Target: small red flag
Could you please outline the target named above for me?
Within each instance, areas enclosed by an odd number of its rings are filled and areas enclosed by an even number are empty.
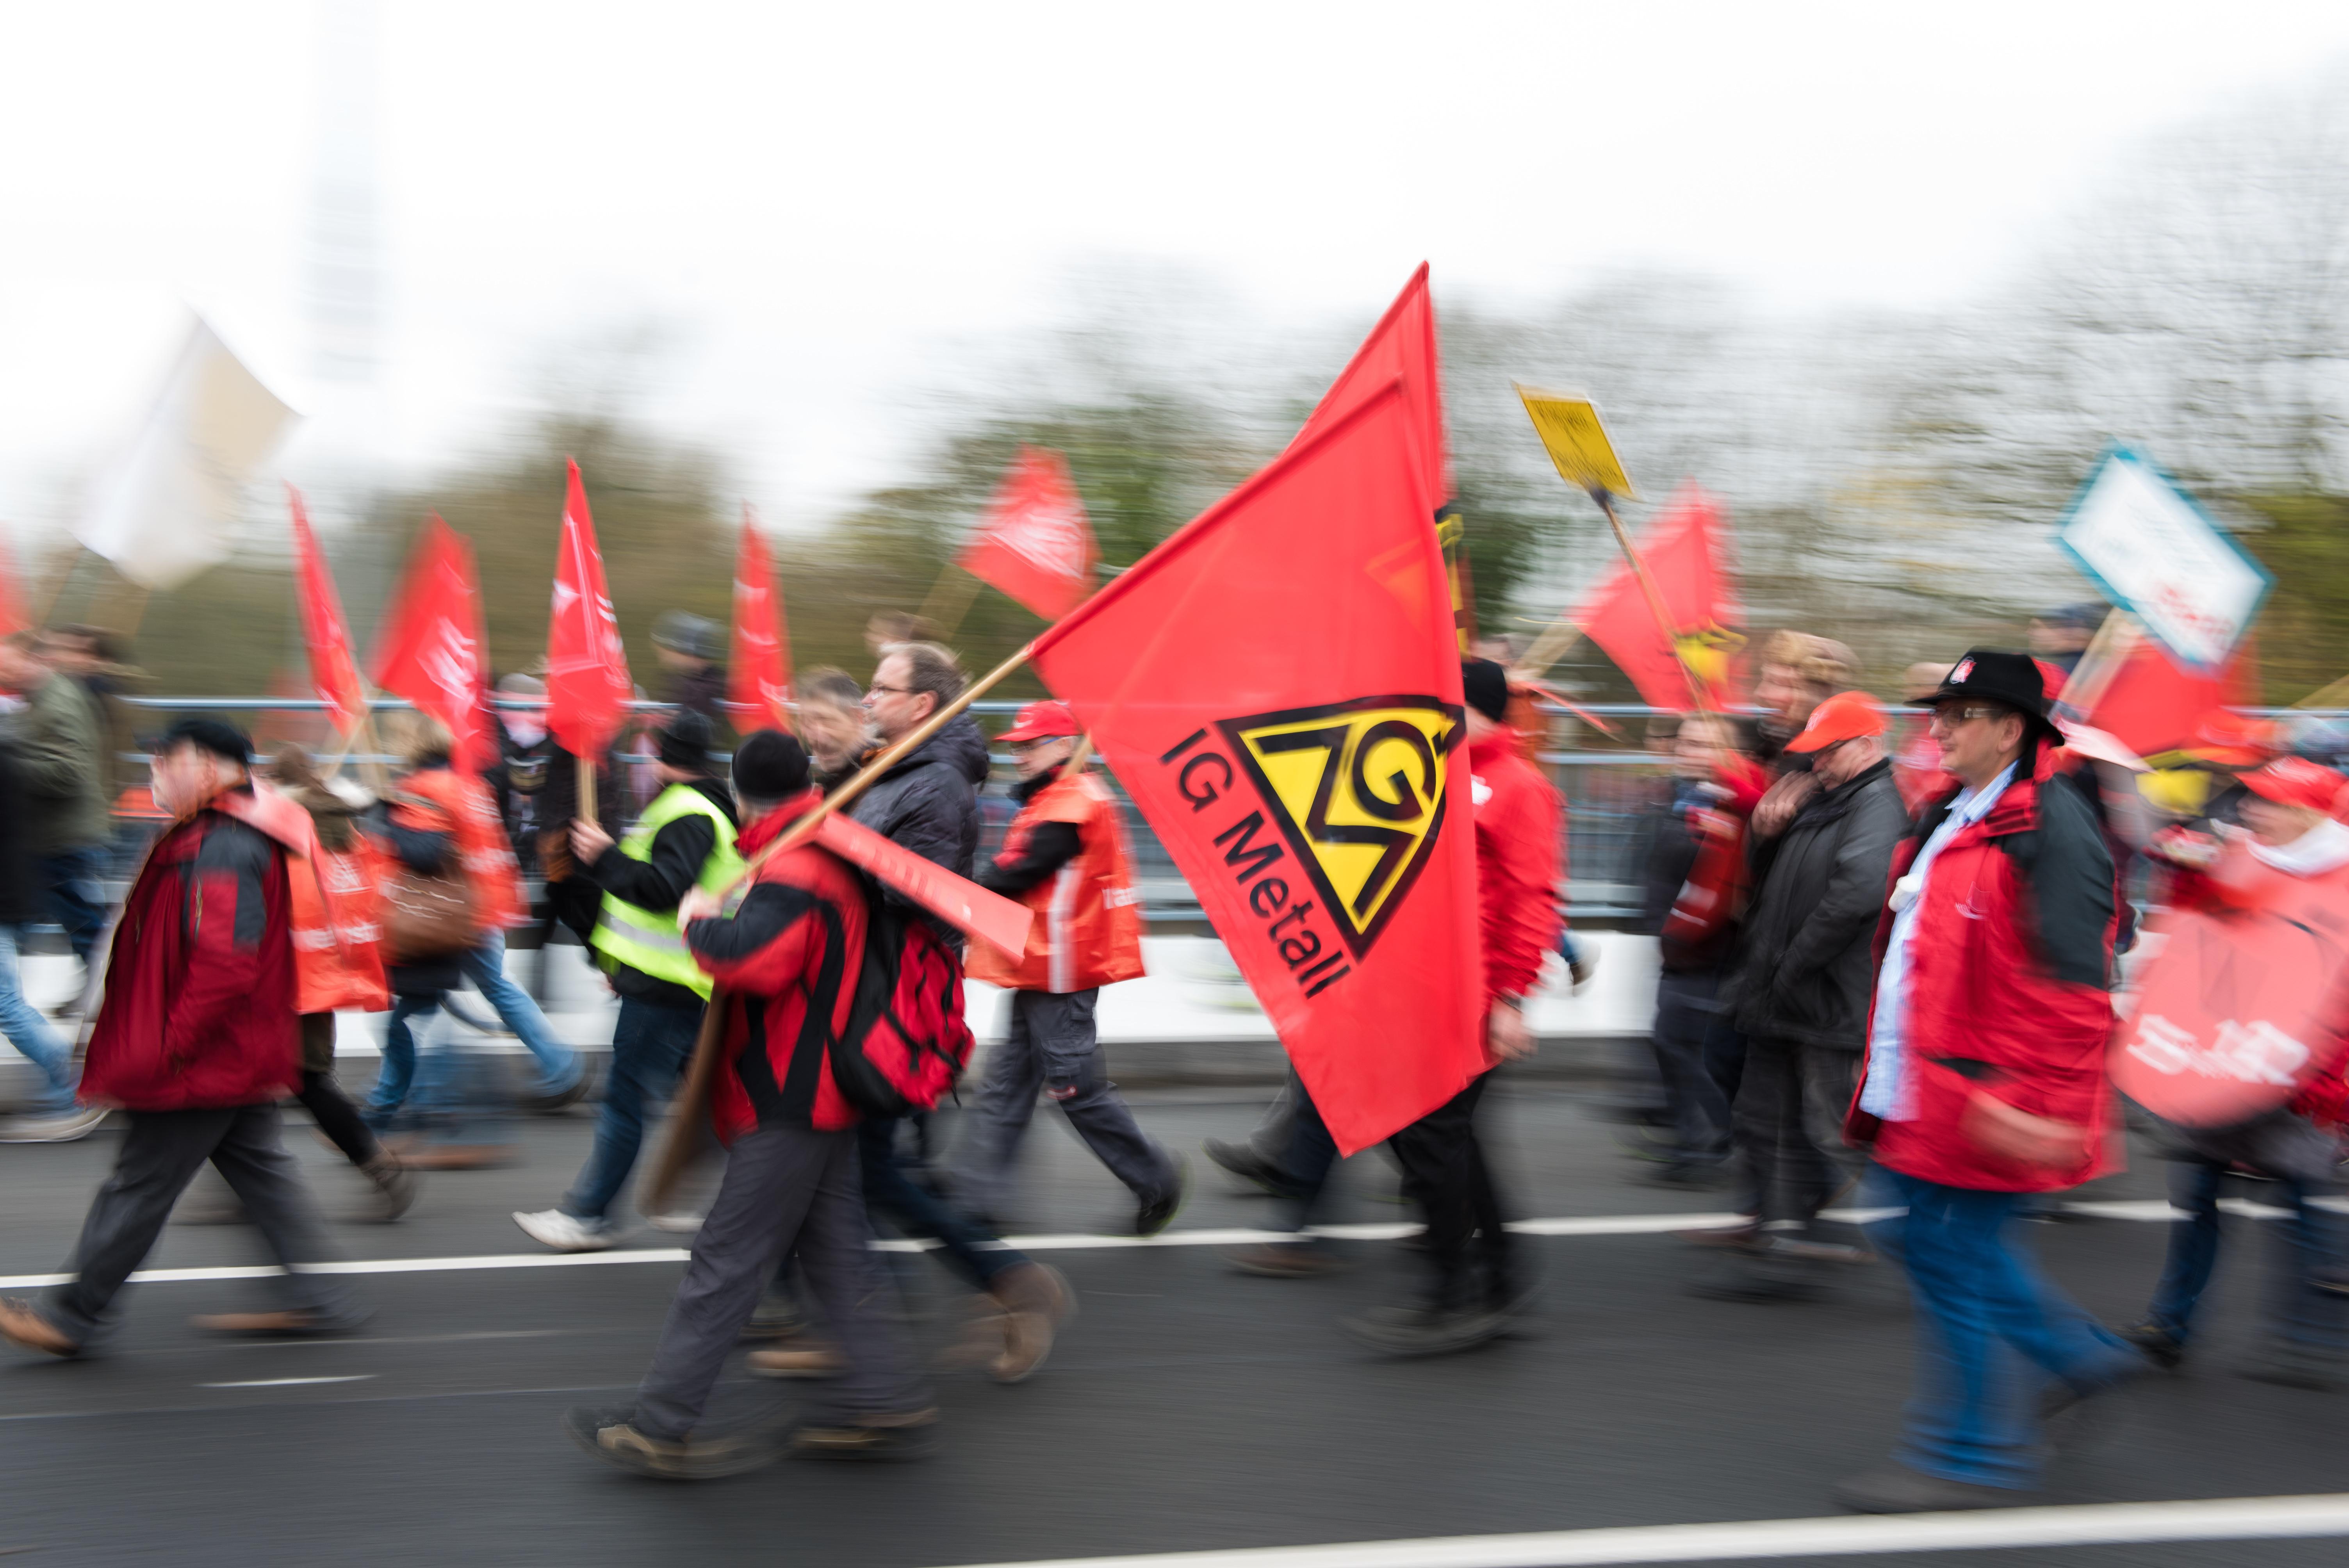
[[[576,758],[599,757],[620,728],[634,697],[632,686],[578,466],[567,460],[567,488],[553,590],[546,675],[548,727],[562,747]]]
[[[1423,263],[1340,373],[1292,441],[1294,449],[1400,378],[1418,461],[1427,482],[1431,510],[1451,500],[1451,475],[1442,395],[1435,317],[1430,293],[1428,264]]]
[[[1473,815],[1463,736],[1460,672],[1443,563],[1405,397],[1392,381],[1278,459],[1036,640],[1034,660],[1052,692],[1068,701],[1184,874],[1272,1021],[1341,1150],[1350,1152],[1383,1139],[1450,1099],[1485,1068]]]
[[[957,560],[960,566],[1047,621],[1057,621],[1083,601],[1092,588],[1097,555],[1095,541],[1063,459],[1058,452],[1024,447],[994,497],[981,526]]]
[[[380,688],[403,697],[446,726],[454,738],[452,761],[474,771],[493,763],[498,753],[484,719],[485,650],[473,555],[470,543],[435,514],[429,516],[380,638],[375,663],[375,681]]]
[[[336,586],[311,529],[299,490],[286,485],[295,554],[299,603],[313,691],[326,704],[336,734],[349,734],[369,712]]]
[[[2061,693],[2066,705],[2083,713],[2083,721],[2115,737],[2141,757],[2153,757],[2193,745],[2206,724],[2227,715],[2227,710],[2256,702],[2256,652],[2249,637],[2240,644],[2227,665],[2209,674],[2182,668],[2150,637],[2137,637],[2115,658],[2099,657],[2094,665],[2083,661]]]
[[[729,701],[743,726],[789,731],[792,669],[782,603],[774,589],[767,548],[745,504],[733,585],[733,629]]]
[[[1672,623],[1673,636],[1668,641],[1629,562],[1618,562],[1575,614],[1574,622],[1633,682],[1644,701],[1659,708],[1685,712],[1692,707],[1690,683],[1683,665],[1701,679],[1711,709],[1726,706],[1730,659],[1742,640],[1731,630],[1740,618],[1733,598],[1726,523],[1713,499],[1692,482],[1686,484],[1646,531],[1638,549]]]

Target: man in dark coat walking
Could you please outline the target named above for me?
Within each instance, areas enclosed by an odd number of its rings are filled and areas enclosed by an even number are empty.
[[[1867,1027],[1873,966],[1872,942],[1894,851],[1909,821],[1882,746],[1889,719],[1869,694],[1852,690],[1823,702],[1785,749],[1811,758],[1816,784],[1780,834],[1759,841],[1754,854],[1758,885],[1749,911],[1734,985],[1736,1024],[1750,1044],[1733,1115],[1733,1139],[1757,1209],[1744,1246],[1727,1253],[1726,1273],[1699,1286],[1704,1294],[1745,1300],[1778,1297],[1815,1289],[1819,1264],[1860,1257],[1857,1249],[1816,1235],[1818,1212],[1865,1161],[1843,1140],[1839,1129],[1853,1097]]]

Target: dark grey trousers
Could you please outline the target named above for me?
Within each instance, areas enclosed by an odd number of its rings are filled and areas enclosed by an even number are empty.
[[[695,1241],[692,1257],[668,1312],[650,1368],[640,1385],[636,1426],[649,1437],[681,1439],[699,1422],[720,1369],[784,1253],[796,1247],[798,1263],[837,1339],[846,1367],[842,1377],[824,1386],[824,1402],[833,1417],[911,1413],[930,1403],[903,1338],[879,1306],[891,1285],[874,1252],[861,1191],[856,1133],[782,1127],[754,1131],[739,1140],[730,1152],[721,1183]]]
[[[115,1295],[149,1253],[181,1195],[209,1159],[262,1233],[275,1260],[289,1271],[280,1282],[291,1307],[332,1321],[357,1316],[347,1291],[330,1276],[292,1271],[332,1256],[319,1216],[282,1140],[279,1112],[274,1103],[233,1108],[131,1112],[117,1162],[88,1210],[75,1252],[76,1280],[53,1289],[42,1310],[58,1329],[86,1345],[99,1337]]]
[[[1009,1021],[1005,1039],[989,1051],[963,1121],[954,1168],[957,1191],[967,1207],[994,1217],[1007,1212],[1018,1150],[1048,1078],[1062,1078],[1075,1084],[1075,1096],[1057,1103],[1080,1138],[1108,1170],[1145,1203],[1166,1196],[1178,1180],[1174,1157],[1141,1130],[1107,1074],[1098,1046],[1094,1017],[1098,988],[1061,995],[1023,989],[1010,993]]]
[[[1841,1129],[1856,1091],[1861,1052],[1768,1037],[1749,1038],[1745,1063],[1733,1113],[1734,1143],[1751,1193],[1758,1197],[1760,1222],[1812,1227],[1822,1206],[1867,1168],[1867,1153],[1846,1143]]]

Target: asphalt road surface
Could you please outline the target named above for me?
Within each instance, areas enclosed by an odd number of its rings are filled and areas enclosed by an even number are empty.
[[[2267,1222],[2234,1221],[2205,1346],[2187,1375],[2147,1379],[2109,1398],[2052,1467],[2044,1512],[1969,1515],[1945,1526],[1837,1519],[1828,1484],[1886,1456],[1909,1384],[1909,1308],[1891,1268],[1853,1268],[1828,1300],[1758,1306],[1692,1295],[1707,1257],[1668,1233],[1723,1198],[1654,1190],[1588,1094],[1534,1088],[1487,1102],[1510,1200],[1545,1281],[1528,1334],[1460,1357],[1381,1361],[1337,1333],[1339,1315],[1402,1293],[1414,1259],[1387,1240],[1345,1242],[1360,1268],[1325,1280],[1275,1283],[1229,1273],[1214,1233],[1260,1226],[1268,1201],[1236,1193],[1195,1151],[1201,1137],[1243,1134],[1260,1108],[1228,1092],[1136,1096],[1144,1127],[1195,1157],[1195,1192],[1164,1245],[1113,1245],[1132,1208],[1047,1109],[1030,1136],[1023,1233],[1075,1284],[1083,1307],[1047,1368],[1019,1387],[942,1377],[943,1453],[905,1467],[796,1462],[699,1487],[645,1481],[597,1466],[557,1429],[567,1406],[626,1400],[678,1274],[677,1237],[646,1231],[598,1262],[551,1265],[506,1215],[553,1202],[585,1153],[591,1112],[520,1123],[525,1162],[500,1171],[429,1176],[413,1214],[394,1226],[362,1222],[358,1181],[295,1118],[290,1134],[376,1317],[356,1336],[322,1342],[222,1343],[193,1332],[189,1315],[263,1304],[265,1280],[165,1277],[129,1289],[119,1338],[104,1358],[57,1364],[0,1348],[0,1546],[31,1563],[543,1563],[789,1562],[892,1568],[1214,1552],[1227,1568],[1726,1561],[1902,1564],[2331,1565],[2349,1558],[2348,1396],[2282,1389],[2231,1375],[2252,1326]],[[2157,1273],[2167,1226],[2146,1217],[2163,1171],[2148,1158],[2080,1197],[2116,1209],[2036,1230],[2050,1269],[2091,1309],[2116,1322],[2136,1315]],[[72,1147],[0,1147],[0,1274],[15,1295],[61,1265],[117,1140],[106,1133]],[[205,1275],[264,1261],[243,1226],[173,1224],[148,1266]],[[950,1277],[924,1257],[893,1253],[918,1337],[942,1344],[960,1310]],[[1344,1167],[1339,1221],[1398,1225],[1392,1171],[1371,1153]],[[734,1374],[719,1392],[727,1419],[788,1413],[803,1394]],[[2299,1498],[2166,1511],[2131,1504]],[[1658,1527],[1740,1525],[1694,1535]]]

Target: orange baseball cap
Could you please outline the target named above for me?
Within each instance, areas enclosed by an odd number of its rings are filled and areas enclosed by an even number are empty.
[[[1000,738],[1006,743],[1018,743],[1047,738],[1073,737],[1082,732],[1072,713],[1064,702],[1048,699],[1030,703],[1019,710],[1011,727]]]
[[[2294,756],[2284,756],[2240,777],[2240,782],[2252,792],[2277,803],[2332,814],[2346,781],[2341,774],[2311,760]]]
[[[1815,709],[1804,730],[1785,744],[1786,752],[1809,753],[1845,740],[1884,734],[1889,728],[1889,720],[1878,700],[1866,691],[1851,690],[1828,697]]]

